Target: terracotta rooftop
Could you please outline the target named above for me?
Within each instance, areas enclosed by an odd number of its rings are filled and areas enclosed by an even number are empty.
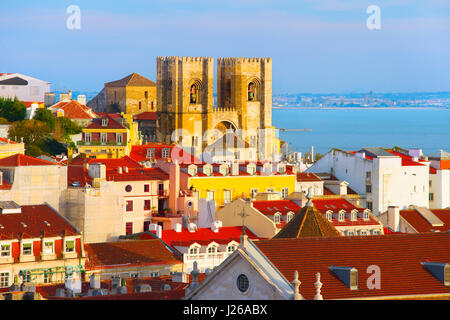
[[[102,129],[100,130],[109,129],[126,129],[126,127],[124,126],[109,115],[107,115],[100,118],[97,118],[93,120],[91,124],[90,124],[84,129]],[[108,119],[107,125],[105,126],[101,125],[104,118]]]
[[[0,167],[9,167],[30,166],[39,166],[58,165],[54,163],[49,161],[48,161],[36,158],[21,154],[16,154],[14,155],[0,159]]]
[[[450,263],[450,233],[406,234],[395,234],[389,235],[300,239],[277,239],[256,241],[255,244],[286,278],[290,283],[294,278],[294,272],[298,270],[301,283],[299,290],[305,299],[313,299],[316,291],[314,285],[316,272],[320,272],[322,285],[321,293],[324,299],[338,299],[372,297],[381,297],[403,295],[450,294],[450,287],[445,285],[428,271],[421,263],[425,261],[446,263]],[[351,290],[329,270],[329,266],[353,267],[358,270],[358,290]],[[381,282],[380,289],[374,289],[370,290],[367,286],[367,280],[370,275],[367,268],[374,265],[379,267],[381,272]]]
[[[137,120],[157,120],[157,112],[144,112],[139,114],[138,114],[134,116],[134,119]]]
[[[420,213],[415,210],[400,210],[400,214],[402,218],[406,220],[411,226],[419,232],[431,232],[434,230],[442,232],[448,232],[450,229],[450,209],[429,209],[433,214],[443,222],[443,226],[432,226]]]
[[[147,156],[147,149],[155,149],[155,159],[163,159],[163,149],[170,149],[169,158],[171,161],[178,160],[179,164],[185,163],[189,164],[194,163],[201,163],[201,161],[178,146],[174,144],[154,143],[149,143],[145,145],[133,145],[131,148],[130,157],[134,160],[138,162],[144,162],[150,160]]]
[[[104,86],[107,87],[115,87],[136,86],[142,86],[155,87],[156,83],[136,73],[133,73],[119,80],[105,83]]]
[[[340,237],[341,235],[339,231],[325,218],[321,212],[314,207],[306,205],[274,236],[274,239],[287,238],[297,238],[320,237]]]
[[[152,239],[150,240],[129,240],[123,241],[85,244],[85,247],[88,259],[86,263],[86,269],[98,269],[113,268],[119,265],[127,265],[131,266],[140,265],[148,265],[175,264],[182,263],[174,253],[168,250],[166,246],[158,239]]]
[[[22,238],[40,238],[42,230],[44,232],[46,237],[60,237],[64,229],[66,236],[80,235],[78,231],[69,222],[47,205],[43,204],[41,205],[27,205],[21,206],[21,213],[10,213],[6,214],[0,213],[0,240],[8,240],[17,239],[19,234],[22,234]]]
[[[254,208],[266,215],[273,215],[278,212],[284,215],[291,211],[295,214],[302,208],[294,202],[290,200],[262,200],[260,201],[253,201],[252,203]]]
[[[68,102],[57,108],[53,108],[52,114],[57,115],[58,111],[59,110],[63,110],[64,114],[64,116],[70,119],[93,119],[97,117],[97,115],[88,107],[81,104],[77,101],[75,100],[71,100],[73,101]]]
[[[300,172],[298,173],[297,174],[297,181],[304,182],[310,182],[317,181],[319,182],[323,180],[317,176],[313,173]]]

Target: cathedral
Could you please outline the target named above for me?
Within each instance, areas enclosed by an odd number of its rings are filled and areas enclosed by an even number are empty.
[[[256,160],[278,161],[280,143],[275,129],[272,125],[272,58],[217,58],[217,104],[214,103],[213,89],[214,73],[214,60],[209,57],[157,57],[157,84],[158,134],[160,142],[176,143],[203,161]]]

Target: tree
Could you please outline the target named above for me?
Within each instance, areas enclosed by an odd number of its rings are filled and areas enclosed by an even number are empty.
[[[30,120],[25,120],[14,122],[9,129],[8,135],[10,139],[18,140],[23,137],[27,149],[31,145],[39,146],[43,141],[52,131],[46,123],[32,119]]]
[[[46,123],[51,130],[54,130],[55,126],[55,116],[53,116],[52,112],[49,110],[45,108],[38,108],[36,111],[34,116],[33,119],[36,120]]]
[[[10,122],[24,120],[26,116],[26,107],[24,103],[20,101],[19,101],[16,96],[14,99],[8,98],[4,98],[0,97],[0,117],[7,119]]]

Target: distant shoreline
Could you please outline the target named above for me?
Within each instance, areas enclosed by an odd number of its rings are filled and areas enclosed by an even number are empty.
[[[276,107],[272,106],[272,109],[287,110],[300,110],[304,109],[313,110],[377,110],[381,109],[386,110],[450,110],[450,107]]]

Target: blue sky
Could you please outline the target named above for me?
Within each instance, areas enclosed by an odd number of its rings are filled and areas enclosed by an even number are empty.
[[[105,82],[119,79],[134,71],[156,81],[156,56],[271,57],[273,61],[273,90],[275,94],[305,92],[317,93],[376,92],[450,91],[450,0],[444,0],[314,0],[272,1],[266,0],[188,1],[178,0],[152,1],[136,0],[118,1],[42,0],[38,1],[2,0],[0,4],[0,72],[20,72],[51,82],[52,88],[94,91],[100,90]],[[365,11],[369,5],[378,5],[381,10],[381,30],[370,30],[365,26],[368,15]],[[81,30],[70,30],[66,28],[67,8],[71,5],[78,5],[81,10]]]

